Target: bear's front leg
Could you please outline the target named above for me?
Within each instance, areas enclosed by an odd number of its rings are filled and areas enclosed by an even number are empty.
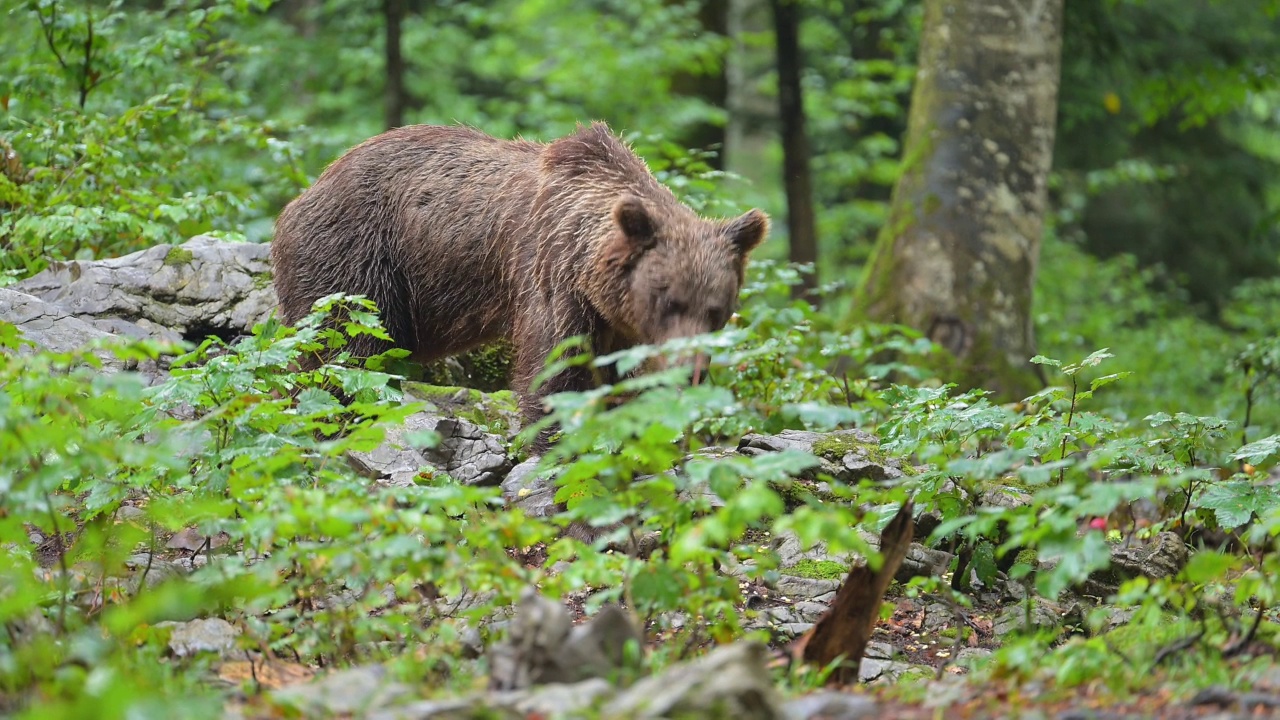
[[[546,397],[561,392],[579,392],[589,390],[598,384],[597,376],[589,366],[575,366],[566,368],[546,379],[535,388],[534,381],[544,371],[547,360],[559,344],[570,337],[589,333],[589,328],[575,323],[556,319],[551,312],[535,313],[526,311],[522,316],[543,320],[523,320],[517,324],[515,335],[516,351],[514,374],[514,386],[520,396],[520,408],[526,428],[548,415],[544,403]],[[553,425],[540,431],[529,446],[531,454],[541,455],[549,449],[550,438],[559,429]]]

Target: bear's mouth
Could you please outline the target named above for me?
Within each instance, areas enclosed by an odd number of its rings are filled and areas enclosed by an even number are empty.
[[[692,359],[693,368],[691,385],[697,387],[700,383],[701,379],[709,370],[710,358],[708,354],[699,352]]]
[[[663,370],[673,367],[692,366],[691,386],[698,386],[702,380],[709,376],[710,362],[710,354],[703,352],[695,352],[677,356],[673,358],[665,355],[658,355],[653,358],[654,369]]]

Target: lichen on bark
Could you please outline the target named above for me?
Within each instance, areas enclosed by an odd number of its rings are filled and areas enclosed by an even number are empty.
[[[1006,399],[1030,394],[1040,383],[1036,367],[1027,362],[1036,354],[1030,306],[1045,212],[1047,178],[1052,157],[1060,64],[1063,0],[993,0],[981,3],[955,0],[926,0],[919,66],[909,118],[903,174],[895,188],[890,215],[872,256],[859,295],[859,311],[866,319],[914,326],[956,356],[960,384],[987,387]]]

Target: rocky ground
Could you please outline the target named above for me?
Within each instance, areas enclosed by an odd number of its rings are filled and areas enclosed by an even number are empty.
[[[772,668],[783,662],[786,643],[808,630],[826,610],[853,558],[830,556],[822,547],[804,550],[795,537],[759,538],[774,545],[781,558],[781,576],[772,585],[749,584],[747,606],[756,612],[752,627],[768,630],[770,644],[732,643],[619,689],[605,679],[622,664],[621,642],[644,636],[624,612],[605,611],[586,621],[572,604],[551,603],[530,592],[517,609],[501,646],[471,648],[489,657],[493,690],[449,699],[419,698],[376,665],[321,674],[317,669],[234,654],[236,627],[213,617],[171,626],[170,650],[177,658],[206,653],[221,659],[214,669],[222,681],[236,686],[248,676],[273,689],[267,704],[298,708],[307,714],[391,718],[465,718],[487,707],[491,717],[534,718],[594,705],[615,717],[696,717],[714,706],[733,708],[732,718],[988,717],[1007,714],[1016,701],[986,695],[960,681],[971,663],[990,653],[1004,634],[1027,625],[1056,627],[1081,616],[1096,603],[1085,595],[1054,603],[1028,597],[1023,585],[1005,579],[977,589],[972,609],[891,591],[892,615],[879,623],[860,672],[865,687],[783,698],[775,688]],[[28,280],[0,290],[0,318],[15,324],[38,346],[65,351],[111,335],[197,341],[210,334],[228,338],[246,334],[275,307],[266,246],[196,237],[180,246],[161,246],[114,260],[61,263]],[[505,499],[534,517],[549,513],[553,489],[534,473],[534,461],[513,464],[507,440],[519,427],[510,394],[416,384],[406,388],[412,400],[430,400],[435,409],[414,415],[379,448],[350,458],[361,471],[387,484],[408,485],[422,472],[437,468],[464,484],[501,485]],[[851,430],[828,434],[788,431],[775,435],[748,435],[735,447],[702,451],[751,455],[798,448],[822,457],[824,473],[845,480],[897,478],[913,469],[881,455],[876,437]],[[1092,711],[1087,690],[1037,710],[1041,717],[1149,717],[1153,701],[1163,717],[1247,716],[1245,708],[1280,706],[1266,694],[1205,696],[1200,704],[1174,710],[1146,697],[1101,713]],[[1159,537],[1151,546],[1115,548],[1115,572],[1098,578],[1089,595],[1102,596],[1125,575],[1165,576],[1179,569],[1187,557],[1182,542]],[[198,568],[207,539],[186,530],[175,534],[152,556],[142,553],[131,560],[138,574],[121,582],[135,585]],[[896,579],[946,575],[953,559],[949,552],[914,543]],[[875,689],[891,687],[907,676],[928,684],[924,701],[903,702]],[[403,441],[404,432],[433,429],[444,438],[439,447],[425,452]],[[239,700],[228,707],[229,717],[275,714],[260,701]],[[167,371],[161,362],[135,369],[158,381]],[[824,492],[816,477],[802,480],[813,493]],[[536,547],[528,552],[530,563],[539,560]],[[1019,503],[1017,495],[992,500]]]

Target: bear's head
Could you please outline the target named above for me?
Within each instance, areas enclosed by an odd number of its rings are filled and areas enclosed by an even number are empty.
[[[735,311],[749,253],[765,239],[769,228],[769,217],[757,208],[731,220],[710,220],[699,217],[683,205],[649,203],[636,196],[620,198],[612,208],[612,236],[608,242],[614,253],[627,258],[627,285],[619,320],[635,341],[652,344],[722,329]]]

